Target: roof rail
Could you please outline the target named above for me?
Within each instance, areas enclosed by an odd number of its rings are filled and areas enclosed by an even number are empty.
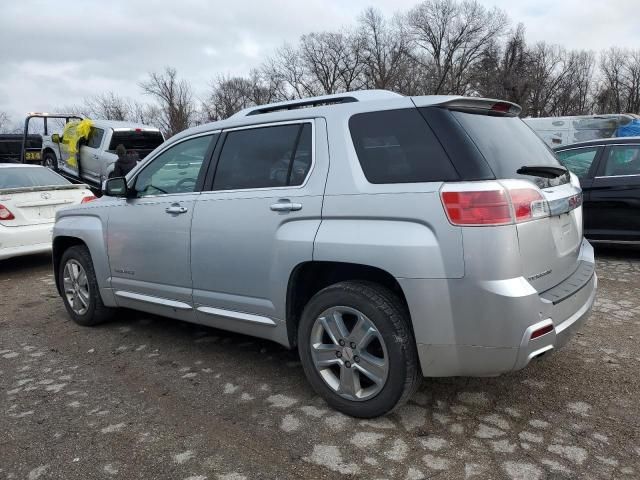
[[[402,95],[386,90],[361,90],[363,91],[346,92],[338,94],[334,94],[307,98],[296,100],[280,102],[264,105],[246,108],[231,116],[238,117],[256,115],[288,110],[340,104],[380,99],[401,97]]]

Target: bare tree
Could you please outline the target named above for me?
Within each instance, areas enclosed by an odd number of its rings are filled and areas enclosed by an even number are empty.
[[[147,81],[139,83],[144,94],[151,95],[157,102],[160,114],[159,119],[162,129],[167,136],[171,136],[190,127],[195,119],[196,109],[191,86],[187,81],[178,79],[176,68],[166,67],[164,71],[160,73],[154,72],[150,73]]]
[[[359,87],[361,83],[357,80],[362,69],[361,43],[357,37],[348,33],[336,32],[324,32],[303,35],[300,42],[300,53],[305,70],[314,83],[318,84],[322,94],[331,94],[349,90]]]
[[[471,86],[471,72],[475,63],[479,61],[487,47],[492,45],[492,40],[501,38],[505,32],[508,25],[508,19],[504,12],[496,8],[488,10],[476,1],[428,0],[418,5],[408,12],[407,20],[415,45],[414,58],[426,68],[433,70],[432,94],[468,94]]]
[[[11,128],[11,122],[10,118],[6,112],[2,111],[0,111],[0,133],[8,133]]]
[[[319,86],[310,75],[306,67],[298,49],[288,44],[285,44],[277,50],[274,55],[265,62],[262,67],[262,74],[275,89],[277,97],[282,100],[319,95],[322,92]]]
[[[397,18],[392,22],[387,21],[379,11],[372,8],[367,8],[360,17],[358,32],[364,65],[363,70],[366,88],[388,89],[396,89],[401,80],[402,75],[407,69],[409,60],[409,43],[400,23]]]

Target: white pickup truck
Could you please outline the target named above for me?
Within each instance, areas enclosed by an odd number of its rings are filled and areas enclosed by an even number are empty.
[[[92,126],[88,139],[80,141],[77,162],[69,162],[70,156],[67,147],[59,135],[43,136],[42,163],[48,167],[70,179],[80,181],[98,189],[113,170],[117,157],[115,153],[116,148],[120,143],[126,148],[128,153],[137,153],[140,160],[165,141],[160,129],[140,124],[135,124],[128,122],[104,120],[92,120]]]

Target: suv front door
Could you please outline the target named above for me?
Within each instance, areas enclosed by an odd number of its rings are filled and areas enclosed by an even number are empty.
[[[327,139],[324,119],[315,119],[225,131],[212,164],[217,166],[208,176],[207,190],[203,192],[196,203],[192,229],[192,270],[194,303],[198,322],[273,339],[287,333],[285,328],[273,329],[285,316],[287,283],[291,272],[296,265],[312,259],[314,238],[320,223],[323,194],[328,168],[327,143],[314,139]]]
[[[111,284],[119,305],[187,320],[192,320],[192,289],[190,259],[190,228],[195,202],[204,178],[204,173],[217,135],[210,133],[181,140],[160,152],[129,181],[130,186],[136,193],[135,198],[121,199],[119,205],[111,209],[108,222],[107,246],[111,273]]]

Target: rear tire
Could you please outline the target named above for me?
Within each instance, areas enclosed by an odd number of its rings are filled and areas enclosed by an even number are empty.
[[[363,418],[376,417],[390,412],[407,401],[419,385],[421,377],[415,340],[410,327],[409,315],[403,302],[391,291],[375,283],[348,281],[335,284],[318,292],[304,308],[298,331],[298,348],[305,373],[314,390],[325,399],[330,406],[348,415]]]
[[[53,153],[49,152],[46,152],[43,157],[42,164],[46,167],[51,169],[56,172],[59,170],[58,165],[57,157]]]
[[[99,289],[90,253],[87,247],[83,245],[76,245],[66,250],[62,255],[57,274],[64,304],[67,311],[73,321],[82,326],[92,326],[100,324],[112,317],[114,310],[105,306],[100,295]]]

